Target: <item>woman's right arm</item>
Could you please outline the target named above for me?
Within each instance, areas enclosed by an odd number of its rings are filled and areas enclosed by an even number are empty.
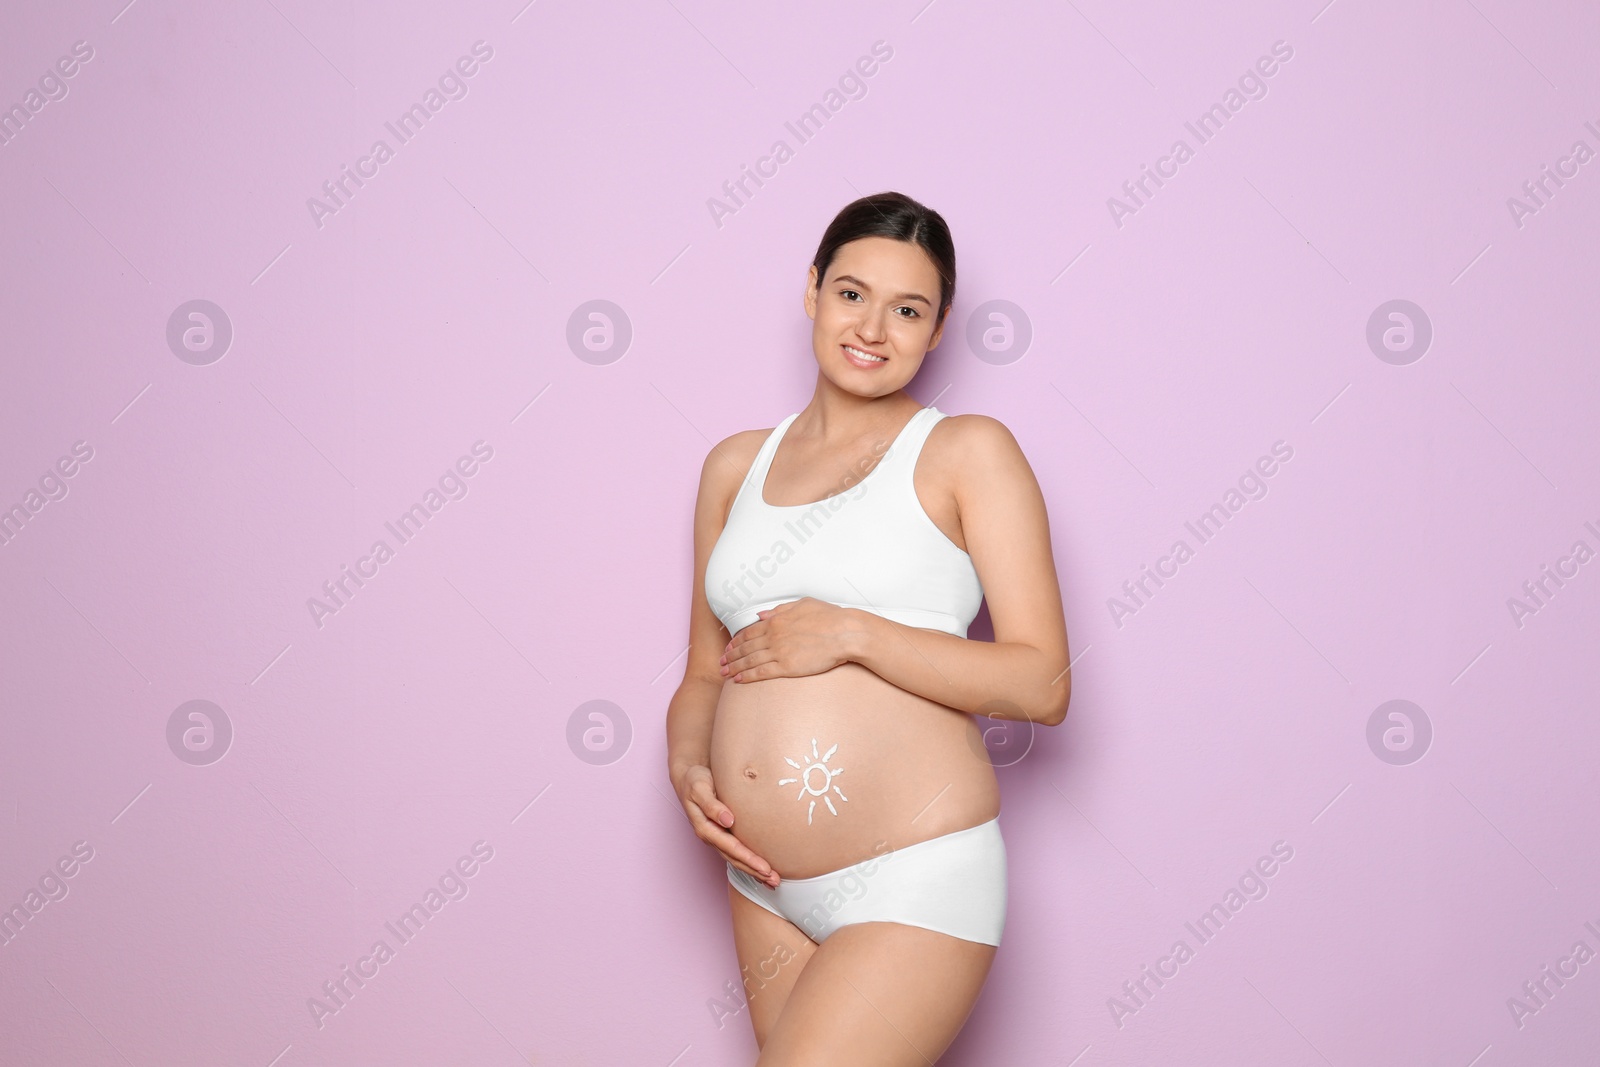
[[[734,813],[717,798],[709,767],[713,718],[724,682],[719,662],[729,636],[704,596],[704,578],[709,555],[723,528],[728,508],[760,444],[748,448],[753,431],[730,437],[712,449],[703,464],[694,515],[694,571],[691,593],[689,648],[684,677],[668,705],[666,723],[668,769],[670,781],[698,838],[718,849],[737,868],[770,883],[775,876],[769,864],[737,839],[731,830]]]

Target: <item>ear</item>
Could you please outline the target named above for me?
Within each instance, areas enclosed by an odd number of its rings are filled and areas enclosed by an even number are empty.
[[[931,351],[936,348],[941,339],[945,327],[949,321],[949,311],[947,310],[944,317],[940,322],[931,336],[926,350]]]
[[[814,264],[809,269],[806,287],[803,297],[803,306],[808,318],[815,319],[817,306],[817,287],[818,271]]]

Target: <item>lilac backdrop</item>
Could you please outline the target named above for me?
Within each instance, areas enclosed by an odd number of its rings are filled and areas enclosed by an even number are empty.
[[[1012,876],[1006,945],[948,1064],[1572,1064],[1600,1035],[1600,873],[1594,781],[1600,479],[1594,442],[1600,15],[1588,4],[1185,4],[719,3],[204,4],[11,4],[0,39],[3,301],[0,859],[0,1062],[23,1064],[749,1064],[755,1049],[738,997],[721,862],[693,838],[664,777],[663,709],[683,669],[696,473],[711,443],[803,407],[815,374],[800,298],[808,258],[830,216],[856,195],[897,188],[941,210],[959,246],[960,288],[948,335],[912,386],[918,400],[1004,420],[1024,447],[1046,495],[1075,659],[1072,711],[1059,729],[994,734]],[[1216,903],[1228,919],[1204,941],[1191,927]],[[404,939],[391,928],[416,903],[429,918]]]

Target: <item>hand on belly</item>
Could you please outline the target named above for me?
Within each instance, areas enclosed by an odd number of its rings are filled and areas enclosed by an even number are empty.
[[[821,675],[724,684],[712,730],[711,769],[717,794],[735,813],[734,833],[786,878],[809,877],[837,869],[877,853],[982,822],[998,813],[998,786],[972,717],[901,690],[858,665],[846,665]]]

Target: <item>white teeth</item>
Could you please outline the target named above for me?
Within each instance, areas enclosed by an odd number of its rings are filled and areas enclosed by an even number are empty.
[[[864,352],[851,346],[843,346],[850,352],[858,357],[866,360],[879,362],[886,361],[886,357],[875,356]]]

